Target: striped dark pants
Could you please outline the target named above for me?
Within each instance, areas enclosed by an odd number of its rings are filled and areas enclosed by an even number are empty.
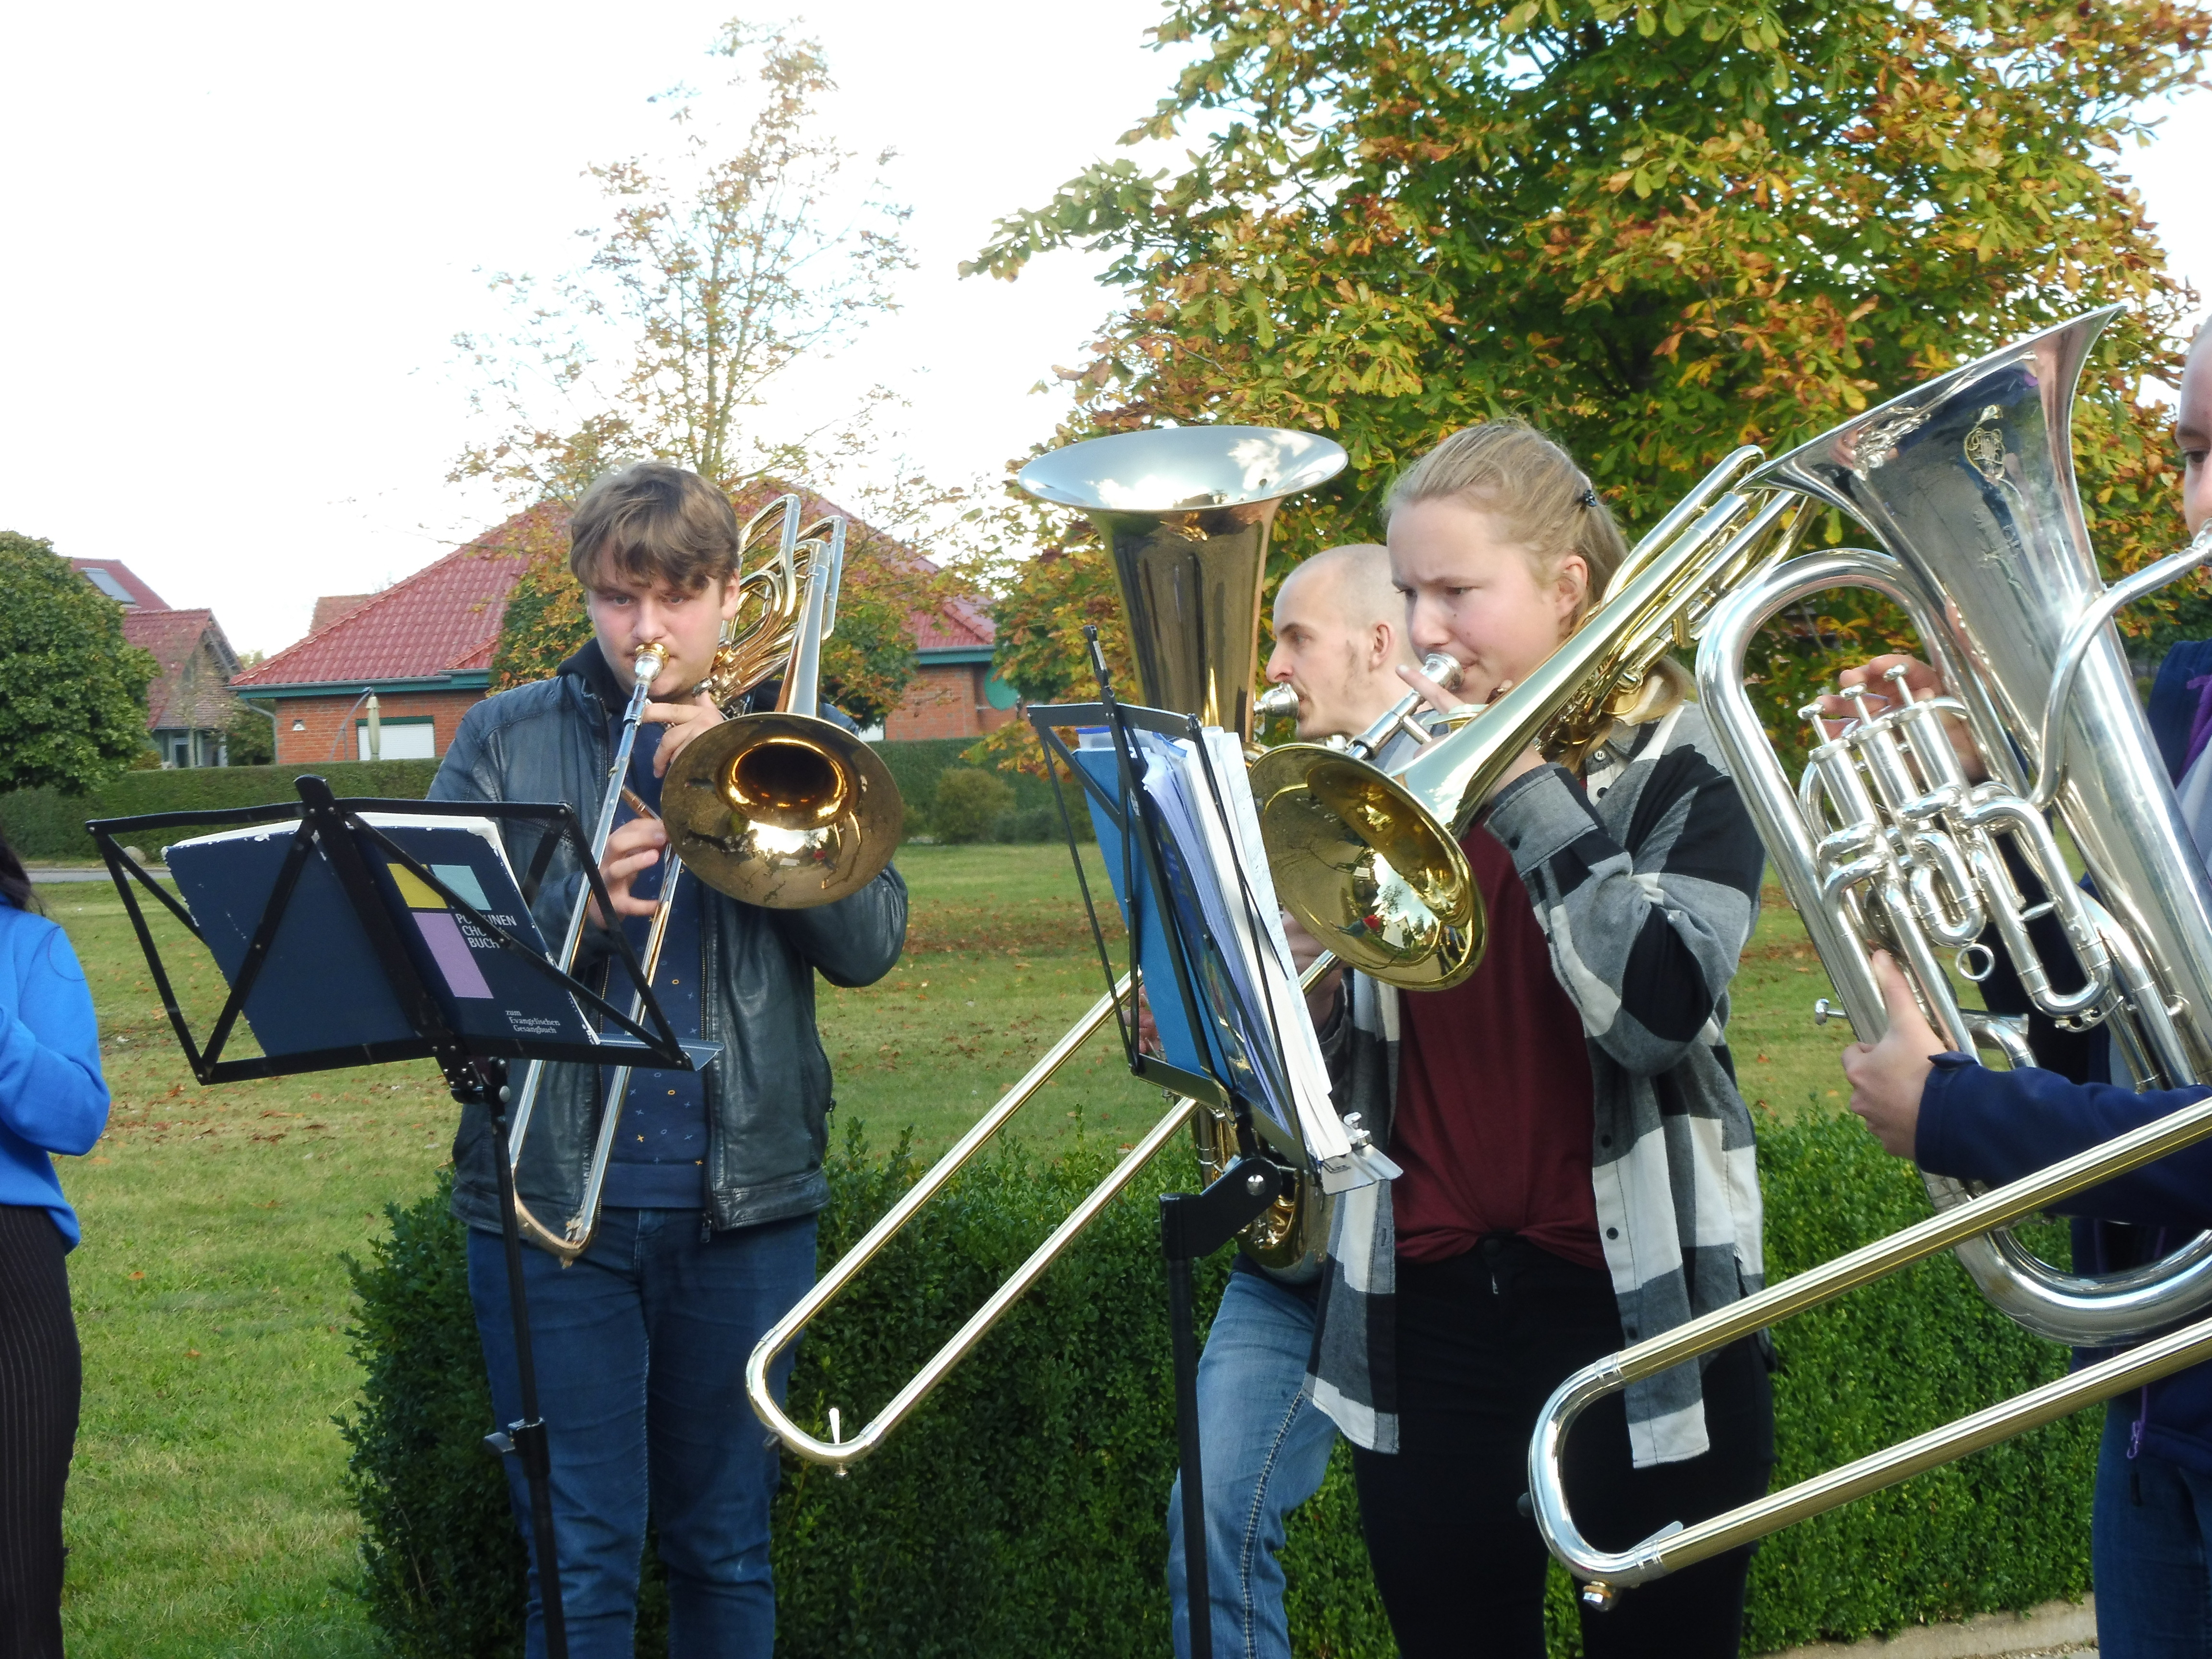
[[[0,1205],[0,1653],[18,1659],[58,1659],[63,1652],[59,1612],[63,1571],[62,1515],[64,1494],[78,1420],[82,1368],[65,1273],[64,1239],[46,1209]]]

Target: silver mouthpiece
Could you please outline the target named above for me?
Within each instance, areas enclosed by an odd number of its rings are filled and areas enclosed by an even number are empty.
[[[1463,676],[1464,670],[1460,663],[1445,653],[1439,652],[1426,654],[1423,659],[1420,672],[1445,690],[1456,690]]]
[[[1294,690],[1287,684],[1278,684],[1258,695],[1255,701],[1255,714],[1262,717],[1286,717],[1295,715],[1298,708],[1298,698]]]
[[[648,685],[659,677],[665,668],[667,659],[667,647],[657,642],[640,647],[634,659],[634,680],[639,685]]]

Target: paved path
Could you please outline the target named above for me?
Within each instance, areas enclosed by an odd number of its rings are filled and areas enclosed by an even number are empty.
[[[2079,1603],[2050,1601],[2022,1613],[2002,1613],[1982,1615],[1960,1622],[1915,1627],[1888,1638],[1871,1638],[1852,1644],[1818,1644],[1791,1650],[1769,1659],[2068,1659],[2097,1653],[2094,1595]]]

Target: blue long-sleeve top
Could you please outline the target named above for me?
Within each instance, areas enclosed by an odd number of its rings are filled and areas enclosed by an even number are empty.
[[[2049,1069],[1986,1070],[1960,1054],[1939,1056],[1923,1089],[1914,1148],[1918,1163],[1932,1173],[2001,1185],[2190,1105],[2205,1095],[2202,1086],[2140,1094],[2106,1081],[2103,1044],[2050,1045],[2048,1023],[2042,1023],[2038,1052],[2049,1062],[2074,1065],[2089,1075],[2083,1082]],[[2074,1266],[2078,1272],[2101,1274],[2154,1260],[2212,1224],[2212,1145],[2201,1143],[2064,1201],[2057,1208],[2073,1216]],[[2212,1475],[2212,1364],[2191,1368],[2153,1383],[2135,1398],[2130,1455],[2145,1446],[2202,1474]],[[2212,673],[2212,641],[2175,646],[2160,669],[2145,712],[2159,754],[2177,781],[2184,769],[2203,676]],[[2084,1352],[2082,1362],[2101,1357],[2101,1352]]]
[[[71,1249],[81,1238],[76,1214],[62,1193],[51,1154],[83,1155],[97,1142],[105,1127],[111,1098],[101,1072],[95,1016],[86,979],[64,931],[50,920],[0,902],[0,1204],[46,1209]]]
[[[1916,1135],[1916,1160],[1930,1173],[1998,1184],[2009,1182],[2203,1100],[2204,1086],[2141,1093],[2106,1082],[2076,1083],[2054,1072],[2025,1067],[2008,1072],[1990,1072],[1961,1054],[1940,1054],[1923,1089]],[[2199,1231],[2212,1225],[2212,1143],[2201,1142],[2053,1206],[2060,1212],[2137,1225]]]

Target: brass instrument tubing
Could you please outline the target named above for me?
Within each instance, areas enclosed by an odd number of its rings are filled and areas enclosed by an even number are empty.
[[[653,684],[666,664],[666,647],[653,643],[637,651],[633,665],[634,687],[626,708],[606,790],[590,844],[590,855],[594,863],[603,855],[625,785],[631,755]],[[507,1152],[510,1166],[519,1176],[520,1158],[543,1079],[545,1062],[533,1060],[527,1066],[509,1129]],[[588,878],[579,890],[563,941],[559,965],[565,973],[573,968],[592,897]],[[515,1205],[519,1224],[526,1235],[569,1261],[579,1252],[570,1248],[566,1239],[539,1223],[520,1200],[518,1189]]]
[[[634,1067],[627,1064],[616,1068],[609,1084],[599,1133],[577,1216],[569,1224],[567,1249],[558,1253],[566,1262],[587,1249],[595,1231],[612,1146]],[[663,851],[666,872],[641,960],[644,984],[649,986],[654,979],[684,866],[670,848]],[[634,791],[625,787],[620,796],[639,818],[659,817]],[[641,1017],[647,1000],[642,988],[634,994],[630,1014],[634,1022]]]
[[[2142,1127],[2091,1149],[1586,1367],[1563,1383],[1546,1407],[1529,1449],[1530,1491],[1537,1518],[1549,1547],[1578,1577],[1616,1585],[1638,1583],[1724,1551],[2052,1418],[2096,1398],[2182,1368],[2212,1347],[2212,1322],[2205,1322],[2120,1358],[1692,1528],[1658,1535],[1622,1553],[1603,1555],[1586,1544],[1567,1513],[1561,1464],[1564,1441],[1574,1419],[1591,1401],[1862,1286],[1923,1259],[2212,1136],[2212,1096]]]
[[[869,1455],[927,1397],[1079,1235],[1189,1120],[1196,1103],[1188,1097],[1179,1097],[1158,1123],[872,1420],[853,1438],[823,1442],[793,1422],[770,1389],[768,1375],[773,1361],[898,1232],[1105,1022],[1130,988],[1126,975],[1103,997],[924,1175],[756,1346],[744,1370],[747,1393],[756,1414],[793,1452],[811,1462],[843,1468]],[[1326,951],[1301,976],[1302,989],[1310,988],[1335,963]]]
[[[2063,717],[2080,669],[2096,635],[2118,610],[2179,578],[2212,557],[2212,523],[2206,524],[2185,549],[2128,576],[2106,589],[2069,628],[2057,657],[2041,727],[2040,774],[2029,797],[2029,805],[2039,812],[2051,809],[2063,780],[2065,738]]]

